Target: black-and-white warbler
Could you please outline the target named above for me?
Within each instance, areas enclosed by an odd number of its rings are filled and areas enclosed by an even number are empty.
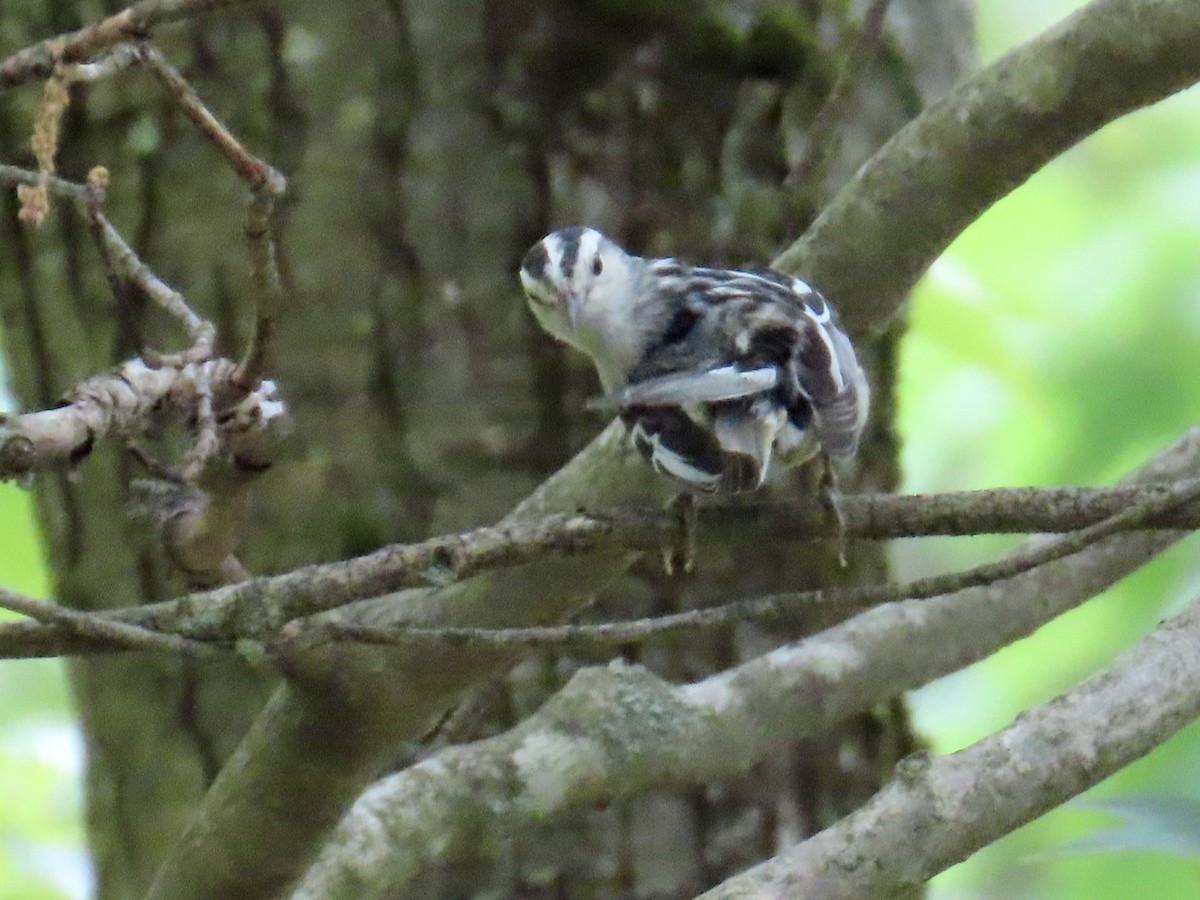
[[[789,465],[804,462],[822,449],[832,457],[848,457],[855,452],[868,410],[868,384],[834,309],[806,282],[769,269],[737,270],[692,266],[671,258],[647,259],[631,255],[593,228],[571,227],[552,232],[528,250],[519,275],[536,319],[548,332],[589,355],[596,365],[608,404],[617,407],[640,452],[659,471],[700,490],[734,492],[756,489],[765,481],[773,457]]]

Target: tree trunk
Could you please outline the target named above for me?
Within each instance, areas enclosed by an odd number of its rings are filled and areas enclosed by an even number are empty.
[[[970,56],[971,24],[964,0],[895,0],[875,62],[855,94],[834,111],[836,143],[800,186],[784,187],[785,177],[808,152],[806,137],[857,30],[843,2],[666,3],[392,0],[354,7],[303,1],[189,24],[171,31],[159,44],[247,144],[290,175],[293,199],[281,216],[287,299],[272,371],[297,420],[297,450],[258,483],[241,557],[253,573],[273,572],[498,519],[604,426],[583,404],[597,388],[588,364],[545,338],[525,312],[513,274],[524,249],[553,226],[593,223],[633,250],[710,261],[764,263],[798,233],[835,188],[904,121],[950,85]],[[421,896],[459,896],[486,886],[511,896],[686,897],[854,808],[873,792],[912,742],[900,701],[760,767],[745,778],[696,793],[641,796],[521,835],[423,883]],[[88,824],[103,899],[139,896],[271,689],[274,676],[242,662],[197,663],[136,654],[73,661],[70,675],[87,739]],[[97,163],[113,172],[108,212],[147,262],[220,326],[222,345],[236,355],[250,331],[241,185],[141,73],[76,90],[61,143],[60,171],[78,181]],[[141,296],[111,297],[83,227],[62,209],[40,233],[20,229],[12,196],[6,196],[0,286],[6,358],[22,408],[45,408],[74,383],[149,346],[173,350],[181,340]],[[168,599],[185,591],[153,545],[125,522],[131,482],[141,474],[129,454],[102,447],[72,473],[38,478],[35,494],[59,603],[90,610]],[[598,596],[587,617],[644,615],[781,589],[885,577],[882,547],[851,545],[844,570],[832,550],[750,545],[733,533],[703,536],[694,577],[669,576],[649,557]],[[898,329],[883,336],[860,336],[873,383],[873,421],[848,489],[889,490],[898,480],[891,396]],[[797,630],[742,626],[711,637],[663,640],[627,652],[670,677],[693,679],[795,636]],[[582,660],[537,654],[520,663],[501,690],[475,696],[458,738],[502,728],[550,694]],[[29,42],[80,24],[92,5],[25,0],[5,20]],[[24,162],[35,88],[0,96],[0,158]],[[814,491],[811,471],[775,483],[772,492]]]

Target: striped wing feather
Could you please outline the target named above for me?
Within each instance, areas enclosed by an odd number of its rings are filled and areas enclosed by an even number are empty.
[[[834,457],[853,455],[866,416],[867,386],[852,347],[830,306],[804,282],[771,270],[739,271],[687,267],[670,260],[654,261],[659,292],[653,305],[664,317],[657,343],[649,348],[624,387],[603,399],[620,408],[639,448],[657,468],[701,490],[750,490],[762,483],[778,440],[779,449],[805,445],[810,426],[821,446]]]

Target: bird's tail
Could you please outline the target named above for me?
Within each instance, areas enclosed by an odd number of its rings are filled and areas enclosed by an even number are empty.
[[[679,407],[647,407],[627,409],[623,416],[636,448],[656,470],[683,483],[692,489],[710,493],[736,493],[754,490],[762,484],[770,463],[773,441],[780,424],[773,418],[764,418],[752,403],[721,404],[714,411],[711,426],[700,425]]]

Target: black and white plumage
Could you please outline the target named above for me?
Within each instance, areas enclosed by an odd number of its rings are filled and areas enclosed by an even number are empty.
[[[796,465],[822,450],[838,459],[853,455],[866,420],[869,395],[866,379],[833,308],[806,282],[769,269],[733,270],[692,266],[674,259],[646,259],[631,255],[593,228],[570,227],[551,233],[528,250],[519,274],[535,318],[548,332],[589,355],[597,367],[607,402],[618,409],[637,447],[656,469],[699,490],[733,492],[756,489],[764,482],[773,459]]]

